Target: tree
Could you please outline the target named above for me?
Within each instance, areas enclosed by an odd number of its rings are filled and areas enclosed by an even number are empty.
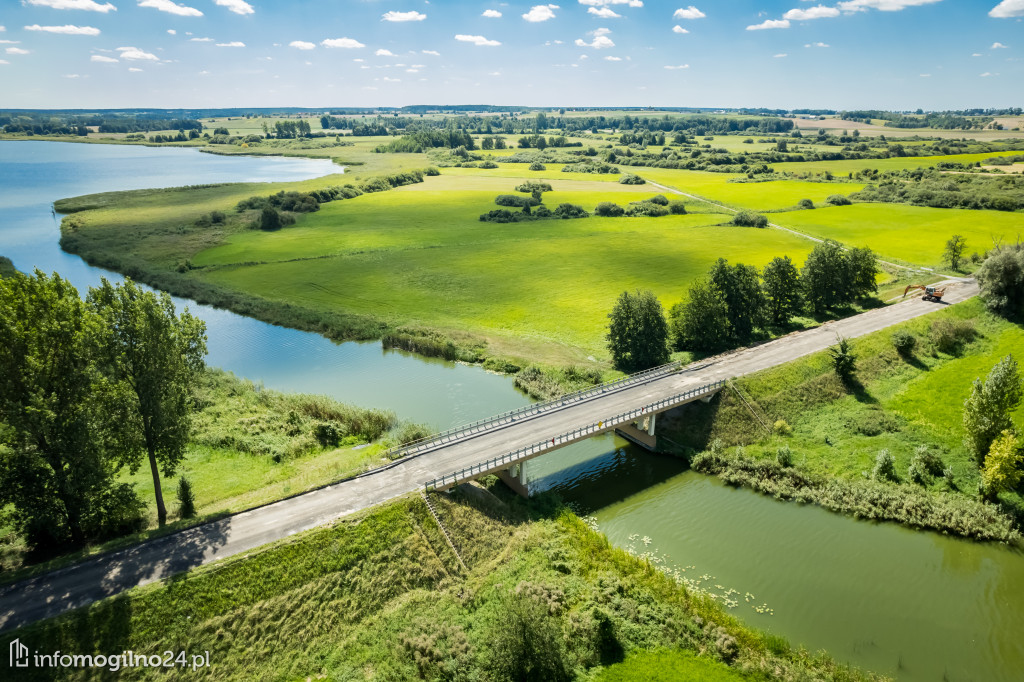
[[[856,356],[852,351],[852,345],[849,340],[843,337],[838,337],[836,345],[829,348],[830,361],[836,374],[844,384],[848,384],[852,381],[854,372],[856,368]]]
[[[665,364],[669,356],[667,345],[668,328],[661,304],[650,290],[638,291],[634,293],[622,292],[609,316],[610,320],[609,331],[607,338],[614,365],[623,371],[630,373]]]
[[[742,343],[752,336],[754,327],[762,324],[765,305],[757,269],[753,266],[738,264],[731,267],[726,259],[719,258],[709,271],[709,278],[722,293],[726,301],[730,325],[733,336]]]
[[[707,280],[699,280],[689,288],[688,302],[675,304],[670,312],[672,334],[674,345],[677,350],[694,350],[706,352],[714,352],[726,348],[732,335],[727,303],[724,295],[715,284]]]
[[[1010,430],[1003,430],[997,438],[992,442],[981,473],[982,484],[986,495],[993,499],[997,497],[999,493],[1015,489],[1019,483],[1022,475],[1021,466],[1024,462],[1024,453],[1021,448],[1016,434]]]
[[[1011,247],[1003,248],[987,258],[976,273],[986,305],[993,311],[1006,316],[1015,317],[1024,316],[1024,244],[1017,244]]]
[[[877,282],[878,269],[876,256],[869,247],[853,248],[844,254],[847,266],[846,271],[846,293],[851,298],[865,298],[878,291]]]
[[[964,261],[963,253],[966,247],[966,240],[963,236],[956,234],[951,237],[945,244],[945,249],[943,253],[943,262],[948,263],[951,269],[958,272]]]
[[[799,275],[797,270],[788,256],[774,258],[764,269],[762,274],[764,298],[767,305],[767,311],[770,321],[776,325],[786,325],[792,316],[799,311],[803,304],[800,288]]]
[[[846,259],[839,244],[831,239],[817,244],[806,259],[800,275],[804,297],[815,313],[820,314],[832,308],[845,299],[846,287],[845,279],[847,275]]]
[[[964,403],[963,420],[965,432],[965,444],[975,457],[978,464],[982,465],[991,445],[1001,432],[1014,428],[1009,414],[1020,404],[1022,396],[1022,382],[1017,363],[1011,355],[1007,355],[994,366],[984,382],[979,378],[975,379],[970,395]]]
[[[170,295],[144,290],[129,279],[116,287],[104,278],[100,287],[90,291],[88,303],[104,321],[102,369],[112,380],[123,384],[132,437],[124,454],[132,473],[138,470],[143,454],[147,455],[153,479],[159,523],[163,526],[167,515],[160,483],[160,469],[168,476],[172,475],[185,453],[191,425],[192,392],[203,369],[206,350],[205,323],[185,311],[177,316]]]
[[[260,228],[269,231],[280,229],[282,225],[281,217],[277,210],[271,206],[264,206],[260,215]]]
[[[12,506],[14,525],[32,548],[45,549],[70,544],[79,547],[89,540],[137,530],[142,525],[141,506],[129,485],[114,483],[118,452],[123,449],[125,416],[118,400],[118,387],[105,379],[96,368],[95,358],[100,347],[101,321],[86,308],[76,289],[59,275],[49,277],[37,270],[33,276],[18,275],[0,280],[0,507]]]

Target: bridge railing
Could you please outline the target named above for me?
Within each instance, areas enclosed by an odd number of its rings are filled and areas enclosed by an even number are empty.
[[[534,444],[439,477],[424,483],[425,491],[445,488],[488,472],[496,470],[552,448],[560,444],[565,444],[658,411],[691,398],[696,398],[719,390],[727,384],[722,380],[680,393],[612,417],[596,421],[587,425]]]
[[[682,362],[676,361],[586,389],[567,394],[559,398],[532,404],[456,427],[388,449],[383,455],[386,459],[394,459],[428,450],[436,446],[452,442],[462,436],[478,433],[496,425],[512,423],[519,419],[534,416],[541,413],[595,396],[624,389],[628,387],[645,383],[657,378],[675,373],[684,366]]]

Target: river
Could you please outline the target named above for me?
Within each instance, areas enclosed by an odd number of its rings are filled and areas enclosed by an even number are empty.
[[[650,555],[663,566],[724,599],[736,601],[731,611],[753,626],[770,630],[810,649],[825,649],[837,659],[905,680],[1021,680],[1024,676],[1024,557],[1020,552],[882,524],[859,522],[816,508],[781,502],[690,472],[674,458],[648,454],[613,436],[603,436],[532,461],[528,468],[532,489],[553,489],[593,517],[614,544]],[[392,409],[402,417],[444,428],[523,405],[528,399],[515,390],[509,378],[471,367],[382,350],[379,343],[334,343],[314,334],[277,327],[209,307],[177,300],[208,323],[209,363],[276,389],[323,393],[359,405]],[[120,279],[59,250],[58,220],[50,210],[54,200],[94,192],[192,184],[297,180],[340,171],[328,161],[255,157],[222,157],[179,149],[33,142],[0,142],[0,254],[10,257],[18,268],[60,272],[83,291],[102,277]]]

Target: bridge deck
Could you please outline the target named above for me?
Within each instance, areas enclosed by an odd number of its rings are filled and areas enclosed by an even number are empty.
[[[558,440],[602,421],[716,382],[770,368],[834,345],[837,335],[855,338],[934,311],[976,295],[977,285],[965,281],[949,289],[946,304],[927,303],[916,298],[725,355],[641,383],[625,384],[620,390],[584,397],[525,418],[454,434],[446,442],[423,446],[415,455],[356,478],[113,553],[0,589],[0,630],[21,626],[199,565],[241,553],[267,543],[330,522],[342,516],[423,488],[425,483],[547,441]]]

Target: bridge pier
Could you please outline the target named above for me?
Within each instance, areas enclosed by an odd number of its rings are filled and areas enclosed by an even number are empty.
[[[526,459],[507,469],[498,470],[497,474],[500,480],[516,493],[522,497],[529,498],[529,492],[526,474]]]
[[[615,430],[617,434],[638,445],[649,451],[656,451],[656,446],[657,442],[655,434],[656,421],[657,413],[652,413],[636,421],[618,426]]]

